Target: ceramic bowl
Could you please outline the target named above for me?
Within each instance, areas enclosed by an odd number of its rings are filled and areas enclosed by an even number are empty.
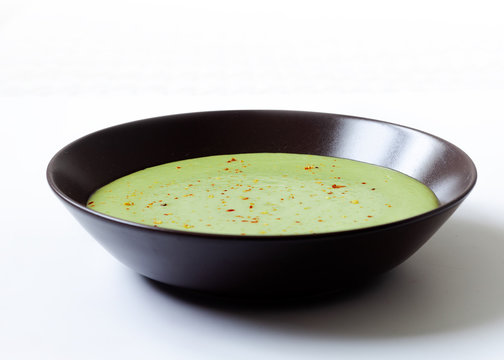
[[[299,296],[336,291],[391,269],[402,263],[426,242],[450,216],[470,192],[476,181],[476,169],[470,158],[456,146],[438,137],[407,127],[375,120],[334,114],[292,111],[243,110],[180,114],[132,122],[104,129],[78,139],[62,149],[52,158],[47,169],[47,178],[51,188],[85,229],[117,259],[135,271],[147,277],[175,287],[222,296],[253,298]],[[394,169],[417,179],[432,189],[440,201],[440,207],[420,215],[384,225],[354,230],[320,234],[272,236],[243,236],[221,235],[172,230],[138,224],[101,214],[86,207],[87,198],[98,188],[120,177],[145,168],[173,161],[220,154],[252,153],[255,152],[277,152],[312,154],[348,158]]]

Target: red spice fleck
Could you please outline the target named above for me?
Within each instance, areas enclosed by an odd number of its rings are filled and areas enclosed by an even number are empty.
[[[224,168],[225,171],[228,171],[230,169],[228,168]]]
[[[231,159],[227,161],[227,163],[231,163],[232,162],[237,161],[237,159],[233,157],[232,159],[231,157]]]
[[[366,182],[362,182],[361,184],[366,184]]]
[[[337,188],[342,188],[347,186],[342,185],[338,185],[334,184],[333,183],[332,188],[336,189]]]
[[[90,205],[94,203],[94,201],[91,201],[87,204]]]
[[[251,220],[253,221],[249,221],[252,223],[258,223],[258,220]]]
[[[326,193],[330,195],[333,194],[332,190],[331,192],[328,192]]]
[[[230,209],[226,210],[228,212],[232,212],[236,210],[234,209]]]
[[[181,167],[179,166],[175,167],[178,169],[181,169]]]
[[[300,221],[295,221],[296,223],[300,223]]]
[[[306,170],[310,170],[316,168],[314,166],[310,165],[308,167],[307,165],[304,169]]]
[[[376,189],[374,188],[370,189],[373,191]]]
[[[250,204],[249,209],[252,209],[253,207],[253,205],[251,205]]]
[[[369,215],[366,217],[371,218],[374,216]]]
[[[246,197],[243,197],[242,200],[248,200],[250,198]]]

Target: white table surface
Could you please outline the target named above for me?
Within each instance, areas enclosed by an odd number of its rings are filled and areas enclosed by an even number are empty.
[[[136,359],[143,358],[196,359],[504,359],[504,174],[503,155],[504,46],[501,35],[504,31],[497,2],[402,2],[398,1],[316,2],[188,2],[124,1],[120,2],[0,1],[0,153],[2,163],[0,213],[0,359]],[[478,185],[450,220],[416,254],[377,283],[361,291],[313,303],[273,308],[252,308],[197,301],[165,291],[117,262],[77,224],[47,187],[44,169],[53,154],[72,140],[100,128],[147,117],[191,111],[246,108],[308,110],[364,116],[408,125],[440,136],[463,148],[473,159],[479,171]]]

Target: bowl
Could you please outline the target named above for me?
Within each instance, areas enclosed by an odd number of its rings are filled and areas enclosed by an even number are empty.
[[[47,179],[52,190],[84,228],[107,250],[120,261],[135,271],[149,278],[178,288],[226,297],[257,298],[296,297],[338,291],[396,267],[422,246],[454,212],[475,185],[477,174],[473,162],[462,150],[445,140],[418,130],[382,121],[343,115],[310,112],[267,110],[240,110],[179,114],[131,122],[101,130],[76,140],[59,151],[51,160],[47,169]],[[275,152],[323,155],[352,159],[390,168],[406,174],[424,183],[435,193],[441,203],[439,207],[423,214],[383,225],[353,230],[319,234],[270,236],[238,236],[200,233],[152,227],[123,220],[99,213],[86,207],[87,198],[98,188],[120,177],[145,168],[173,161],[212,155],[256,152]]]

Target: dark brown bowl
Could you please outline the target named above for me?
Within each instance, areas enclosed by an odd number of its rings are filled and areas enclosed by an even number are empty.
[[[334,291],[393,268],[405,260],[430,238],[455,210],[475,185],[476,169],[470,158],[456,146],[442,139],[414,129],[379,121],[335,114],[289,111],[222,111],[182,114],[137,121],[101,130],[74,141],[56,154],[48,165],[47,178],[52,189],[87,231],[120,261],[142,275],[176,287],[227,296],[252,297],[297,296]],[[198,233],[151,227],[111,217],[86,208],[86,200],[98,188],[120,177],[145,168],[173,161],[211,155],[253,152],[281,152],[323,155],[353,159],[387,167],[405,173],[429,186],[440,200],[441,206],[424,214],[384,225],[348,231],[321,234],[273,236],[239,236]]]

